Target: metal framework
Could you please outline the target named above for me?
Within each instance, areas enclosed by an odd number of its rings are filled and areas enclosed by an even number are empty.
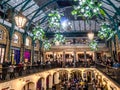
[[[46,13],[44,12],[40,13],[40,11],[41,11],[45,8],[49,6],[51,4],[57,1],[60,1],[58,0],[49,0],[45,2],[43,3],[45,4],[41,4],[43,5],[38,7],[40,8],[37,8],[30,13],[26,14],[28,15],[25,14],[25,15],[29,20],[26,30],[27,32],[29,29],[29,28],[31,25],[34,19],[35,24],[36,23],[40,23],[41,24],[45,22],[46,22],[47,18]],[[120,12],[119,7],[118,7],[114,4],[112,0],[101,0],[101,2],[106,4],[110,6],[110,7],[114,9],[115,10],[112,10],[104,6],[102,7],[104,10],[106,14],[106,17],[104,18],[108,19],[108,20],[113,22],[113,25],[116,19],[119,20],[119,19],[115,18],[109,14],[112,13],[115,15],[113,16],[120,17]],[[23,2],[17,4],[17,5],[11,8],[15,9],[19,7],[20,6],[21,6],[20,11],[23,12],[27,12],[28,9],[32,9],[33,6],[38,5],[32,0],[23,0]],[[1,3],[1,5],[4,5],[10,2],[12,0],[3,0]],[[99,15],[98,14],[98,18],[103,19],[105,19]],[[119,0],[115,0],[116,3],[117,1],[119,5],[120,3],[120,1]],[[43,17],[39,17],[43,14],[45,15]],[[29,5],[30,1],[32,3],[33,4]],[[31,18],[28,17],[31,16]],[[40,2],[41,0],[38,1]]]

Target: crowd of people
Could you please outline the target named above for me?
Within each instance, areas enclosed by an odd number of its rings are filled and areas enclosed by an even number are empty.
[[[76,78],[71,77],[68,79],[65,77],[64,76],[62,80],[61,78],[60,89],[58,90],[108,90],[107,84],[104,84],[103,86],[103,82],[100,82],[97,78],[95,79],[96,78],[89,79],[91,78],[83,79],[82,77]],[[57,87],[56,89],[55,84],[52,89],[53,90],[57,90]]]

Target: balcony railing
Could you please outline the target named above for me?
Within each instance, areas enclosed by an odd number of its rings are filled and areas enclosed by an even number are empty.
[[[118,83],[119,85],[120,83],[120,68],[109,67],[105,65],[98,63],[90,62],[92,63],[84,62],[69,63],[65,63],[64,65],[60,63],[55,62],[51,62],[51,64],[48,63],[44,64],[35,64],[31,65],[27,64],[19,65],[15,66],[14,64],[13,69],[12,68],[11,70],[12,66],[2,67],[0,69],[0,80],[1,82],[10,80],[15,79],[19,77],[21,77],[33,74],[39,72],[46,71],[44,70],[49,70],[55,68],[74,68],[72,67],[76,68],[85,67],[83,68],[95,67],[99,70],[104,74],[110,78],[114,81]],[[14,71],[11,71],[12,70]]]

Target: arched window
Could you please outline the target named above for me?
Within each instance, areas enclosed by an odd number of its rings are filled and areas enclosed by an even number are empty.
[[[0,40],[2,40],[4,36],[4,31],[2,30],[0,30]]]
[[[26,44],[24,45],[29,46],[30,41],[29,38],[26,38]]]
[[[18,39],[19,39],[17,34],[14,34],[13,38],[13,42],[16,43],[18,43]]]

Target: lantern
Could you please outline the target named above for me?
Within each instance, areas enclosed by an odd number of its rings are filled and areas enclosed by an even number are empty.
[[[21,14],[23,13],[19,13],[19,14],[15,16],[15,20],[16,24],[19,28],[23,28],[25,25],[27,21],[26,17]]]

